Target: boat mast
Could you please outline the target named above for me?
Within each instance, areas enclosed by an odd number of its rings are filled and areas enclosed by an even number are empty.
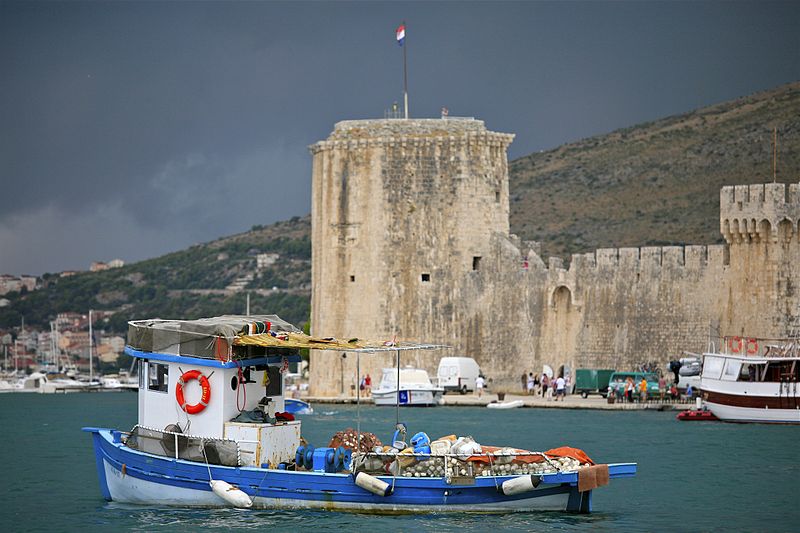
[[[93,312],[90,308],[89,313],[89,381],[91,385],[93,378],[93,342],[92,319],[92,314]]]
[[[396,425],[399,424],[399,408],[400,402],[399,404],[400,396],[400,352],[399,347],[396,351],[397,371],[396,394]]]

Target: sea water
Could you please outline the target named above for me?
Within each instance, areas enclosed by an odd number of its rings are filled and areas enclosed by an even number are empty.
[[[411,433],[426,431],[432,439],[446,434],[471,435],[480,443],[524,448],[539,451],[563,445],[581,448],[597,462],[638,462],[639,472],[635,478],[612,480],[610,485],[593,491],[593,514],[537,513],[473,515],[467,514],[438,514],[387,516],[323,511],[280,511],[217,509],[188,509],[108,503],[101,498],[90,435],[79,430],[83,425],[129,429],[136,423],[137,394],[121,393],[76,393],[64,395],[0,394],[0,453],[4,464],[0,481],[0,531],[222,531],[232,528],[257,531],[489,531],[797,531],[800,520],[798,497],[800,490],[800,426],[780,426],[676,421],[674,412],[546,409],[491,410],[474,407],[402,408],[399,415]],[[390,440],[396,420],[395,408],[314,405],[316,414],[303,416],[303,436],[315,446],[325,446],[336,431],[356,426],[359,412],[361,430],[375,432],[384,442]]]

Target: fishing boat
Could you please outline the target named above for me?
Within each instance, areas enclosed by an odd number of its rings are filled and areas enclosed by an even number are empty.
[[[748,422],[800,424],[800,400],[798,382],[800,378],[800,356],[797,339],[782,340],[778,341],[734,336],[723,338],[723,350],[704,353],[700,387],[704,403],[717,419],[730,422]]]
[[[447,436],[431,440],[421,431],[407,440],[405,427],[398,420],[389,445],[383,445],[371,434],[361,431],[358,408],[356,426],[320,448],[301,440],[301,421],[285,413],[284,378],[290,362],[299,360],[298,350],[304,348],[354,352],[359,372],[361,355],[395,352],[399,367],[401,351],[441,348],[434,345],[309,337],[275,315],[241,317],[228,316],[188,321],[147,320],[130,322],[126,353],[139,361],[138,421],[131,431],[96,427],[82,428],[92,436],[101,495],[108,501],[164,506],[356,510],[383,513],[514,511],[551,510],[582,512],[592,511],[592,491],[614,479],[635,476],[636,463],[596,464],[580,450],[562,448],[539,452],[479,445],[470,437]]]
[[[313,414],[314,411],[310,404],[306,401],[294,398],[284,398],[284,405],[285,411],[290,413],[294,415],[300,415]]]
[[[375,405],[392,406],[398,404],[404,406],[435,406],[441,403],[444,392],[442,387],[434,386],[425,370],[411,367],[399,368],[384,368],[378,388],[373,390],[372,394]],[[397,382],[401,383],[398,392]]]

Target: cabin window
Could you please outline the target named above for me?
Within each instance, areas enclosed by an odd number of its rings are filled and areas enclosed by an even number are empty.
[[[714,379],[719,379],[721,374],[724,361],[725,360],[719,357],[706,357],[704,361],[703,368],[703,377]]]
[[[138,381],[138,385],[139,389],[145,389],[145,381],[146,363],[140,360],[137,362],[138,368],[137,367]]]
[[[160,392],[168,392],[168,365],[159,363],[154,363],[150,362],[148,365],[148,390]]]
[[[741,362],[737,360],[731,360],[733,359],[727,361],[724,372],[724,377],[729,380],[736,380],[739,375],[741,367]]]
[[[421,274],[421,281],[424,282],[429,282],[430,280],[430,274],[428,273],[425,273]]]

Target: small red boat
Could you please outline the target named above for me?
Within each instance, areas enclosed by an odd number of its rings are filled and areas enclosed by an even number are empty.
[[[710,411],[706,410],[700,410],[690,409],[681,412],[676,416],[677,420],[686,421],[715,421],[719,419]]]

